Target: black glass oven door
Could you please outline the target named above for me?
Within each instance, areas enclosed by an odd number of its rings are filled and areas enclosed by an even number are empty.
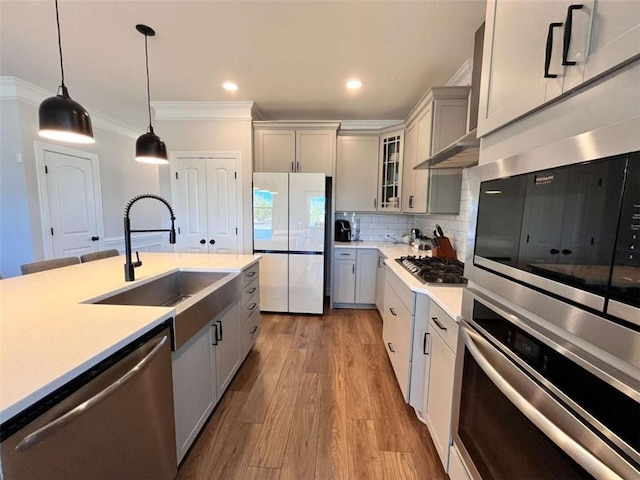
[[[484,480],[622,478],[637,478],[639,472],[596,434],[575,417],[560,403],[497,349],[465,323],[461,323],[461,332],[464,342],[461,390],[455,442],[472,467],[475,476]]]

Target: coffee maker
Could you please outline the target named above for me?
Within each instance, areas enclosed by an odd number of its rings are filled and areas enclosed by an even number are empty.
[[[344,219],[337,219],[335,222],[335,242],[351,242],[351,225],[349,221]]]

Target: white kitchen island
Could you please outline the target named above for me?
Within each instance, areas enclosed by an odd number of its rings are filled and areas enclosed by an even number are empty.
[[[260,260],[258,255],[228,255],[145,253],[141,255],[143,265],[136,269],[136,282],[124,282],[124,257],[120,256],[0,281],[0,418],[3,423],[16,415],[158,325],[176,315],[176,307],[157,307],[90,304],[85,302],[125,290],[178,270],[239,272]],[[180,304],[178,308],[184,309],[200,299],[196,295]]]

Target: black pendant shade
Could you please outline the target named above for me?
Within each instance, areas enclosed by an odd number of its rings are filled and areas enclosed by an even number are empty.
[[[154,133],[151,118],[150,95],[149,69],[148,64],[148,53],[147,38],[150,36],[155,36],[155,31],[150,27],[139,23],[136,27],[137,31],[145,36],[145,52],[146,68],[147,90],[147,97],[149,120],[148,132],[137,138],[136,145],[136,160],[143,163],[162,164],[168,164],[168,159],[166,145],[162,139]]]
[[[57,96],[45,99],[39,106],[39,136],[60,141],[76,143],[94,143],[91,121],[88,113],[85,108],[70,98],[64,82],[64,74],[58,5],[56,0],[55,5],[61,75],[61,83]]]
[[[168,159],[166,145],[164,141],[154,133],[153,128],[150,126],[149,132],[142,135],[136,140],[136,160],[143,163],[162,164],[168,163]]]

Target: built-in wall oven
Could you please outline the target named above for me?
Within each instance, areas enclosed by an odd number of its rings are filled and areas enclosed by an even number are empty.
[[[453,443],[469,474],[476,479],[640,478],[640,254],[640,134],[640,118],[635,118],[473,169],[470,176],[470,218],[465,267],[469,288],[463,293],[463,316],[455,377]]]

